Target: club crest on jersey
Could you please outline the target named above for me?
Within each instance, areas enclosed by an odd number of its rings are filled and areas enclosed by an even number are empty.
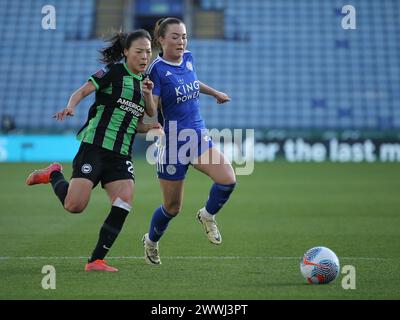
[[[191,62],[189,61],[187,61],[186,64],[187,69],[191,70],[192,72],[193,70],[193,66]]]

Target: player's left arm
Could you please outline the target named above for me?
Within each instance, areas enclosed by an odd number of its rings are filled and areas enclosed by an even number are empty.
[[[205,94],[213,96],[217,101],[218,104],[220,104],[228,102],[231,100],[229,96],[225,93],[217,90],[199,81],[200,85],[200,92]]]

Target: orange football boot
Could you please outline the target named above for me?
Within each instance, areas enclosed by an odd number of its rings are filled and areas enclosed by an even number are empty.
[[[51,173],[55,171],[59,171],[59,173],[62,169],[61,165],[57,163],[52,164],[46,168],[33,171],[28,177],[25,184],[29,185],[42,184],[46,184],[50,182],[50,177]]]
[[[110,266],[108,265],[107,264],[105,260],[98,259],[92,262],[88,262],[85,266],[85,271],[101,271],[114,272],[118,272],[118,269]]]

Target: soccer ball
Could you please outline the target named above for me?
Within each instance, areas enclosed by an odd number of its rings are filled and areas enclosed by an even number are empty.
[[[315,247],[308,250],[304,255],[301,261],[300,265],[300,269],[303,276],[309,283],[314,284],[324,284],[332,282],[338,276],[340,267],[338,258],[334,252],[328,248],[324,247]]]

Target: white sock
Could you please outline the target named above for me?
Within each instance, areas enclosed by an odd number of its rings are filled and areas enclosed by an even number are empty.
[[[117,197],[113,203],[112,204],[112,205],[123,209],[129,212],[131,209],[132,208],[131,205],[122,200],[121,198]]]
[[[145,239],[146,242],[152,246],[156,246],[158,242],[155,242],[150,239],[148,235],[147,235]]]
[[[213,215],[207,212],[208,211],[204,208],[202,208],[201,210],[200,208],[200,213],[202,217],[203,217],[207,220],[213,220],[215,219],[215,215]]]

